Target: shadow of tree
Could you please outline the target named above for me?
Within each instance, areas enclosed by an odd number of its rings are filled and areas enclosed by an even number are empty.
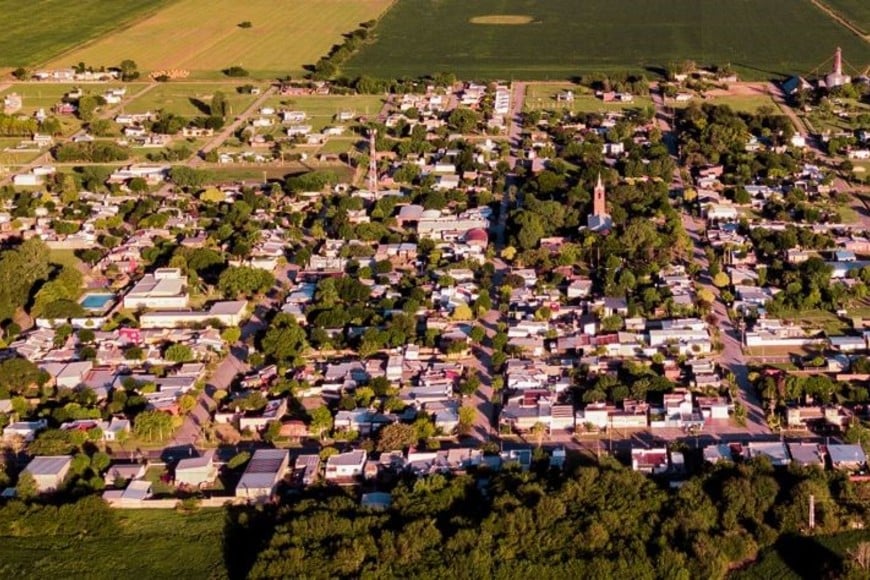
[[[245,579],[256,561],[258,555],[268,544],[274,532],[275,520],[275,506],[231,506],[227,508],[223,537],[223,548],[224,562],[230,579]]]
[[[842,572],[842,559],[838,554],[822,544],[816,538],[797,535],[785,535],[778,540],[774,546],[774,550],[794,574],[806,580],[825,578],[838,578]]]

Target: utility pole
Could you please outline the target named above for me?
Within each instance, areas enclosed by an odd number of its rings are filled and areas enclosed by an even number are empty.
[[[810,530],[813,530],[815,526],[815,504],[814,495],[811,494],[809,497],[809,517],[808,521]]]

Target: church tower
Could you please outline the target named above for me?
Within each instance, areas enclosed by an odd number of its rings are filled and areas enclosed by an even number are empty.
[[[598,216],[603,216],[607,215],[605,193],[605,187],[602,181],[600,173],[599,173],[597,182],[594,188],[593,203],[593,215]]]
[[[592,213],[587,216],[587,228],[592,231],[603,233],[609,232],[612,227],[612,222],[611,218],[607,212],[606,203],[606,194],[605,187],[602,181],[600,173],[593,191],[593,204]]]

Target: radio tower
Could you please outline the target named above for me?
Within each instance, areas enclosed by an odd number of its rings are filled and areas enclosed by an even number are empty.
[[[376,152],[376,136],[377,132],[375,128],[370,131],[370,142],[368,188],[370,192],[377,193],[378,181],[378,174]]]

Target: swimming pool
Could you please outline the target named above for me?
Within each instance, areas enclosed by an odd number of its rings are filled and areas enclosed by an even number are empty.
[[[86,294],[80,302],[81,306],[88,310],[97,311],[101,311],[116,298],[113,294]]]

